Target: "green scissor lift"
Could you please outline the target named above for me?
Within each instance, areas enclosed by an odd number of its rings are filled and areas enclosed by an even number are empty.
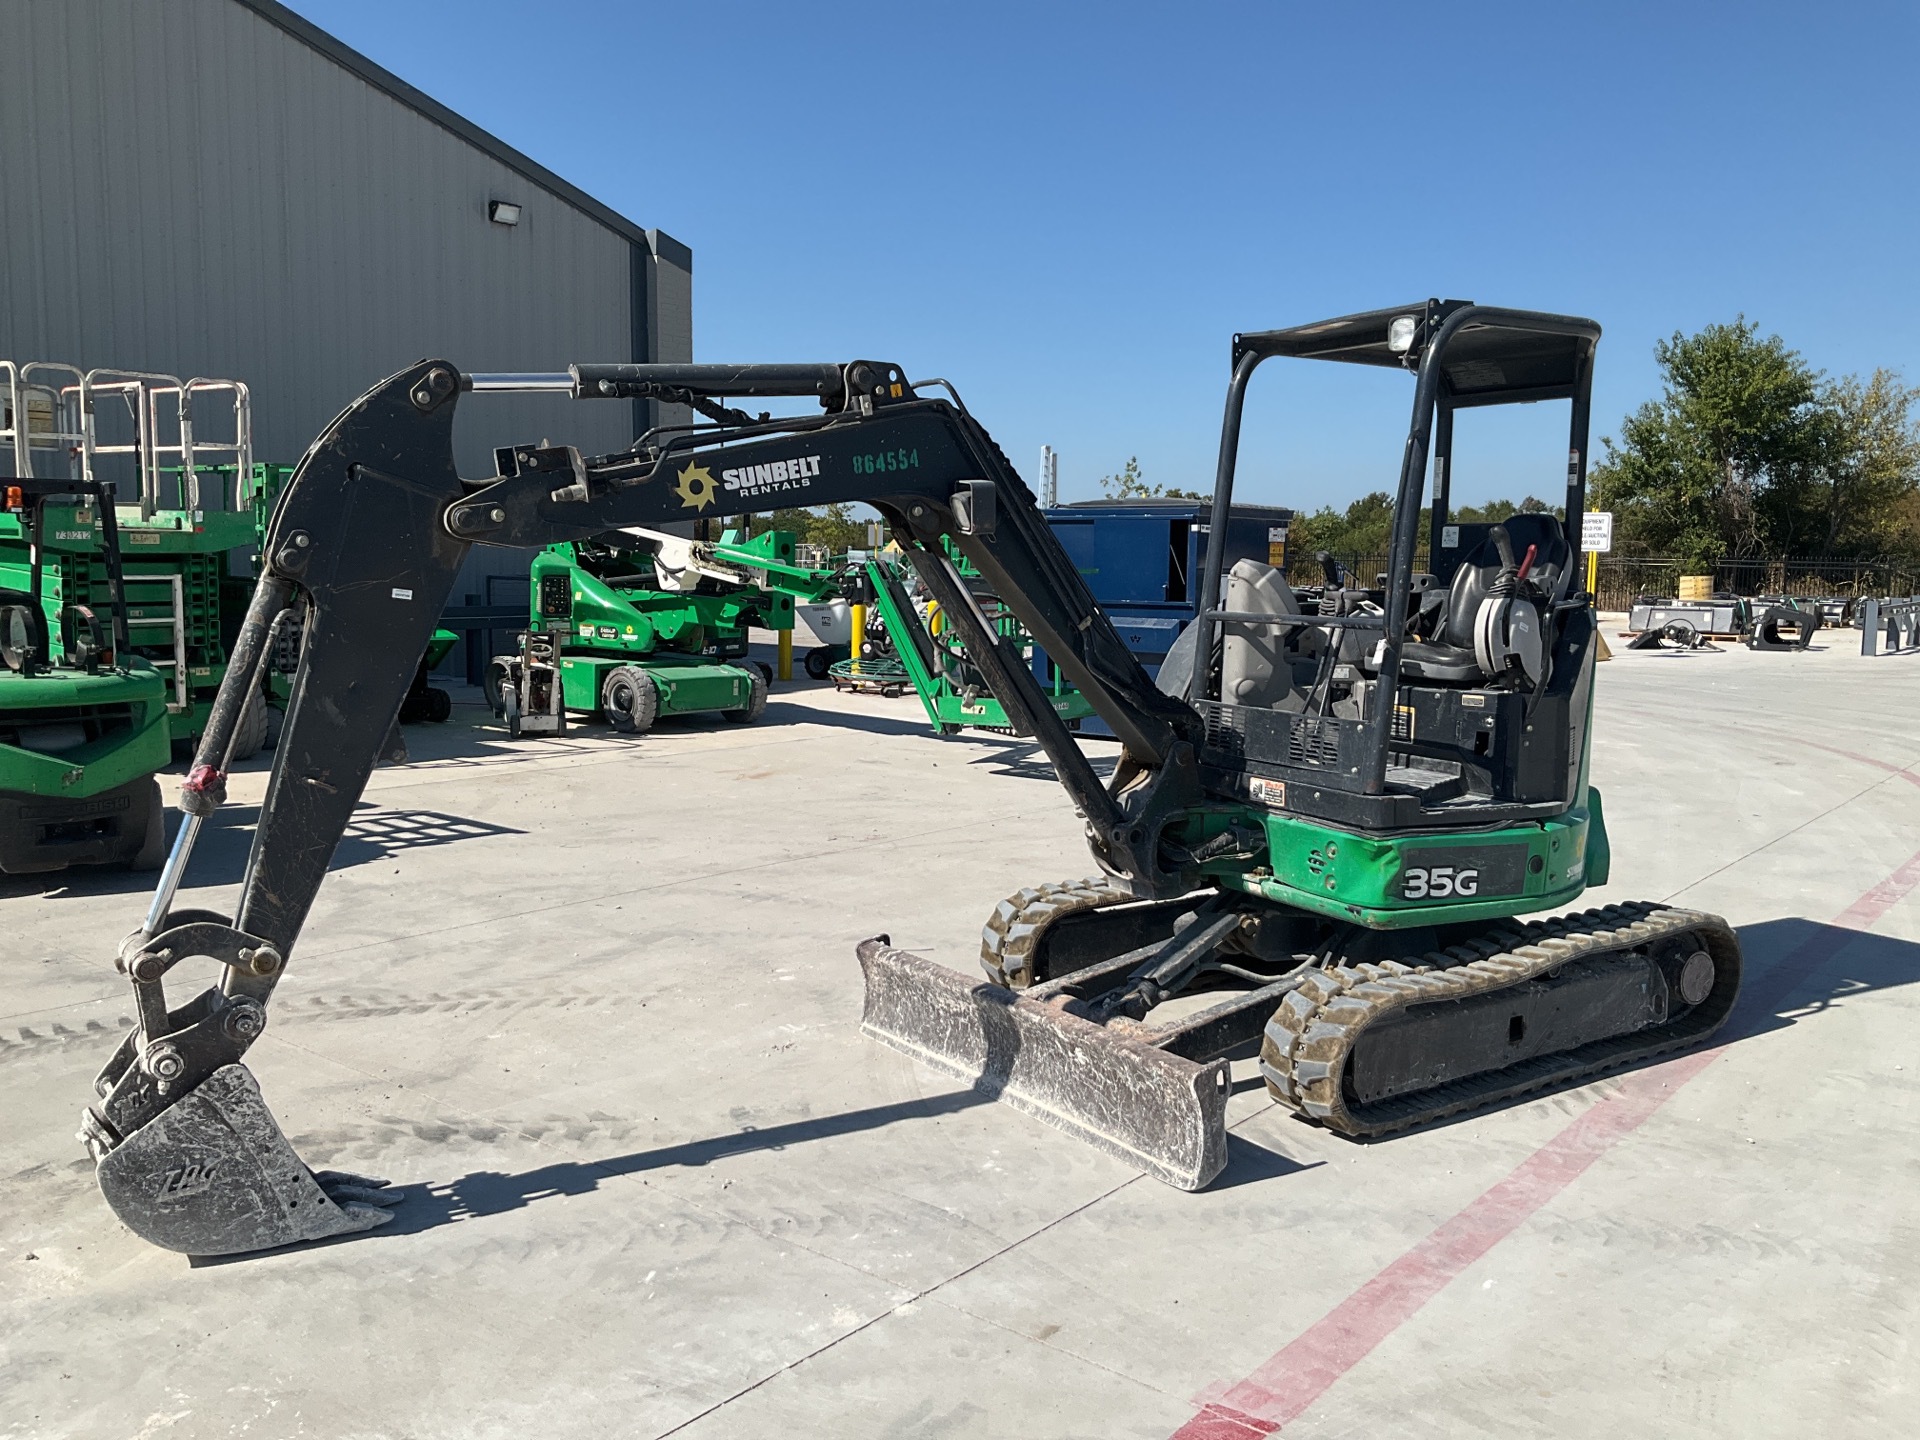
[[[254,464],[251,456],[250,395],[241,382],[42,364],[22,367],[27,391],[41,393],[41,411],[60,420],[41,452],[64,451],[63,463],[79,478],[108,486],[114,492],[132,652],[148,660],[167,682],[167,733],[173,744],[185,747],[201,734],[226,667],[228,648],[253,582],[231,560],[254,551],[261,531],[264,506],[289,472],[286,467]],[[49,529],[45,557],[50,575],[66,595],[101,605],[108,581],[96,531],[55,526]],[[266,738],[266,698],[263,692],[243,718],[231,758],[247,759]]]

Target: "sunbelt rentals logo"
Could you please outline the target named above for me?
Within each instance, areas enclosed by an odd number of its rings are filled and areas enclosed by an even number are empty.
[[[747,498],[809,488],[811,479],[821,474],[821,458],[816,454],[781,461],[722,470],[721,483],[729,493]]]

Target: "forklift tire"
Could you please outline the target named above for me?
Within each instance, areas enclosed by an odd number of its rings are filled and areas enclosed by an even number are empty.
[[[134,872],[150,872],[160,869],[168,855],[165,820],[165,808],[157,778],[150,782],[150,790],[142,844],[139,849],[127,862],[127,868]]]
[[[264,691],[256,686],[249,694],[236,727],[228,758],[229,763],[250,759],[261,750],[267,738],[268,726],[267,703]]]
[[[438,688],[430,688],[427,692],[425,719],[431,723],[443,723],[450,719],[451,713],[451,697],[448,691]]]
[[[609,723],[616,731],[634,734],[645,733],[653,727],[659,713],[659,691],[654,681],[644,668],[635,666],[618,666],[608,672],[602,686],[601,698],[602,708]]]
[[[760,672],[764,680],[770,688],[774,680],[773,666],[758,660],[748,662]]]
[[[483,676],[482,688],[489,707],[496,719],[505,719],[505,709],[503,697],[511,682],[508,662],[500,657],[489,661]]]
[[[766,707],[768,695],[767,681],[755,670],[749,669],[747,673],[750,680],[750,694],[747,704],[742,708],[721,712],[723,719],[731,723],[740,724],[752,723],[760,718]]]
[[[828,679],[832,658],[829,647],[819,646],[808,650],[804,660],[804,668],[807,675],[817,681]]]
[[[517,689],[508,685],[500,691],[501,701],[500,718],[504,721],[510,738],[518,739],[521,732],[520,720],[521,716],[520,698]]]

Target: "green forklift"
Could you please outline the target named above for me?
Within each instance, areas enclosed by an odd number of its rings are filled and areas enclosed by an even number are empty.
[[[165,858],[164,809],[155,773],[170,760],[165,683],[157,669],[132,651],[111,498],[99,484],[14,473],[0,480],[0,874],[33,874],[90,864],[156,870]],[[52,533],[83,536],[107,573],[106,606],[69,594],[48,562],[44,538]],[[18,370],[7,365],[7,380],[17,382]]]

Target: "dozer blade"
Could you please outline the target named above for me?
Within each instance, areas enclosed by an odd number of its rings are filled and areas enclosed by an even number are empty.
[[[1199,1190],[1220,1173],[1226,1162],[1225,1110],[1231,1084],[1226,1059],[1197,1063],[1059,1008],[893,948],[882,937],[864,941],[856,948],[866,982],[862,1029],[867,1034],[934,1069],[969,1082],[977,1092],[999,1099],[1183,1190]]]
[[[300,1161],[269,1111],[250,1072],[237,1062],[217,1069],[194,1090],[100,1157],[96,1173],[103,1195],[124,1224],[149,1243],[189,1255],[214,1256],[249,1252],[367,1230],[393,1218],[387,1207],[403,1197],[380,1181],[338,1172],[312,1172]]]

